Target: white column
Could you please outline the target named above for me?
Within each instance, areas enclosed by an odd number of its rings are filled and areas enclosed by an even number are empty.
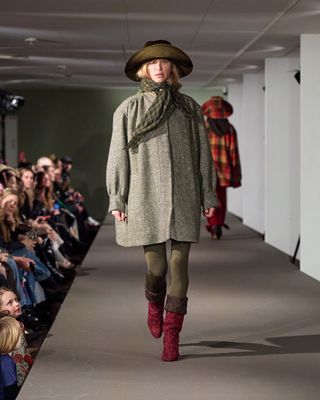
[[[5,148],[6,160],[10,166],[17,166],[18,156],[18,117],[15,115],[6,115],[5,120]]]
[[[265,96],[263,88],[264,84],[264,73],[246,74],[243,77],[243,93],[242,116],[242,143],[243,147],[242,156],[243,190],[242,194],[243,206],[243,223],[256,231],[260,233],[264,233],[264,224],[265,220],[264,211],[264,199],[265,175],[264,154],[265,150],[264,131],[264,100]]]
[[[320,96],[320,80],[319,76],[320,66],[320,34],[307,34],[301,36],[301,252],[300,265],[302,271],[315,278],[320,280],[320,235],[319,231],[320,223],[320,112],[319,102]]]
[[[229,120],[234,126],[237,132],[240,157],[242,159],[243,144],[242,127],[242,83],[237,83],[228,85],[228,93],[227,100],[232,104],[234,111],[232,115]],[[237,216],[242,218],[243,214],[242,187],[240,187],[236,189],[231,188],[227,189],[227,207],[228,211]]]
[[[279,59],[267,59],[265,71],[265,125],[266,143],[265,164],[266,168],[265,201],[265,238],[266,242],[286,253],[292,255],[296,246],[300,231],[300,154],[300,88],[294,77],[295,69],[299,69],[300,64],[298,58],[281,58]]]

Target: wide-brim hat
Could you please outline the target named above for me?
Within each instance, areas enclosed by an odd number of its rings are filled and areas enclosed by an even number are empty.
[[[125,73],[130,79],[136,81],[140,81],[136,74],[139,69],[144,63],[152,60],[161,58],[166,59],[172,61],[176,65],[179,70],[181,78],[191,73],[193,68],[192,62],[188,55],[178,48],[174,46],[169,42],[165,40],[158,40],[156,41],[149,41],[145,43],[144,47],[132,55],[128,61],[125,67]]]
[[[202,105],[202,111],[204,115],[212,119],[225,119],[231,116],[233,112],[233,108],[231,104],[219,96],[212,96],[211,98]]]

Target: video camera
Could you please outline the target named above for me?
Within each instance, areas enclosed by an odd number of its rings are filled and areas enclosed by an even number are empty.
[[[24,97],[15,95],[11,93],[7,92],[3,90],[0,90],[0,113],[4,113],[11,112],[17,110],[24,105]]]

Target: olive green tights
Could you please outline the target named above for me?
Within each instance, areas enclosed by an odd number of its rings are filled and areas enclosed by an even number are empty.
[[[181,298],[185,298],[187,293],[189,283],[188,270],[188,260],[191,242],[182,242],[171,240],[170,270],[171,281],[168,290],[169,295]],[[147,285],[149,290],[156,293],[160,291],[164,287],[168,268],[166,249],[166,243],[158,243],[160,244],[155,244],[144,246],[144,250],[147,263],[148,270],[146,278]]]

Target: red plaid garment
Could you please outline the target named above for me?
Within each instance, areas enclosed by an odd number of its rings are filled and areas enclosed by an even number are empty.
[[[235,128],[230,124],[232,128],[229,132],[222,136],[215,134],[208,123],[206,122],[207,131],[212,155],[217,173],[218,185],[226,187],[237,187],[241,186],[241,167],[238,147],[237,134]]]

